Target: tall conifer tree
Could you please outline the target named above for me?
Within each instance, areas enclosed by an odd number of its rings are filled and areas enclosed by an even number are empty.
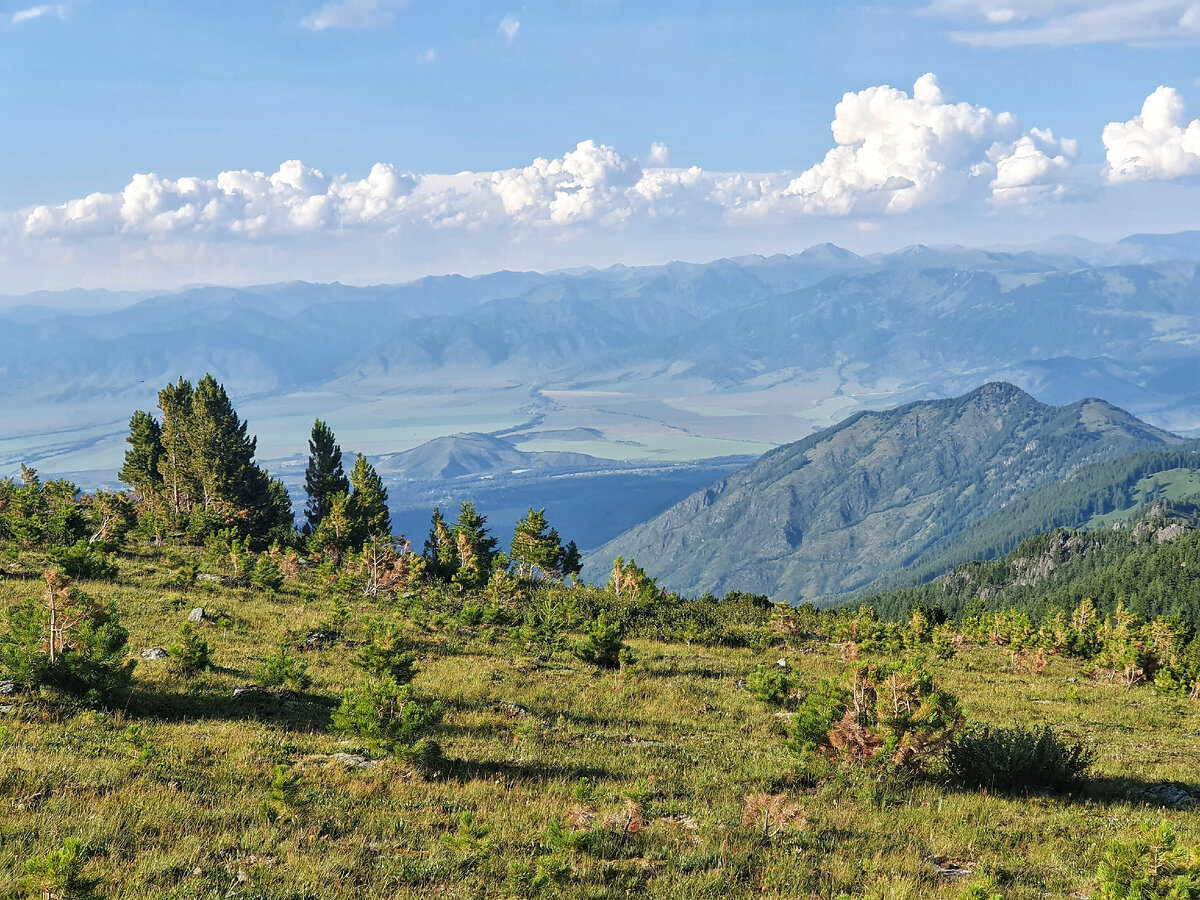
[[[338,494],[349,494],[350,484],[343,469],[341,449],[328,425],[318,418],[314,423],[309,441],[310,454],[305,475],[305,488],[308,498],[305,511],[308,527],[315,531],[323,518],[331,511],[334,496]]]
[[[359,548],[368,538],[391,536],[391,526],[387,492],[380,477],[362,454],[358,454],[350,478],[352,491],[350,501],[350,517],[354,525],[354,545]]]

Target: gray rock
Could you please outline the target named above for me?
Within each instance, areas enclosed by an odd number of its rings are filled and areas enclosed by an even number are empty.
[[[0,681],[0,695],[11,695],[16,693],[16,683],[10,680]]]
[[[513,718],[523,718],[529,716],[529,710],[523,706],[514,702],[508,701],[501,701],[496,704],[496,709]]]
[[[235,579],[229,576],[207,573],[201,573],[196,575],[196,580],[199,581],[215,583],[223,585],[232,585],[236,583]]]
[[[10,714],[14,712],[15,708],[13,705],[0,705],[0,714]]]
[[[264,689],[256,685],[243,685],[235,688],[232,695],[233,700],[240,702],[254,702],[263,700],[270,696]]]
[[[343,752],[339,752],[330,756],[331,760],[338,762],[349,768],[366,769],[374,768],[378,765],[378,761],[358,754],[352,754]]]
[[[187,622],[198,623],[204,621],[205,617],[205,609],[197,607],[191,610],[187,617]]]
[[[144,649],[140,654],[141,658],[149,660],[160,660],[168,657],[169,655],[165,648],[158,647]]]
[[[1152,786],[1143,792],[1146,801],[1161,807],[1172,809],[1191,809],[1200,806],[1200,800],[1179,785],[1171,783],[1163,783]]]
[[[955,881],[967,878],[973,873],[970,867],[944,857],[935,857],[929,860],[938,877],[945,880]]]

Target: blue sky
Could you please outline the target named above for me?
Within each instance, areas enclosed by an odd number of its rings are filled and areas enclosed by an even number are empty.
[[[1165,0],[928,0],[916,3],[689,2],[566,0],[504,4],[466,0],[259,0],[255,3],[76,0],[45,4],[0,0],[0,85],[7,128],[0,146],[0,293],[75,286],[166,287],[197,281],[243,283],[297,278],[359,282],[401,280],[430,272],[553,267],[796,250],[825,239],[865,251],[923,242],[1032,243],[1062,232],[1109,240],[1131,231],[1194,228],[1200,149],[1200,3]]]

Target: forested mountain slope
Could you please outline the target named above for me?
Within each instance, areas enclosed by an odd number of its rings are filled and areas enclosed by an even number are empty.
[[[1064,478],[1083,465],[1123,457],[1140,450],[1188,446],[1181,438],[1152,427],[1102,400],[1086,399],[1063,407],[1046,406],[1010,384],[991,383],[957,399],[918,402],[885,412],[858,413],[837,426],[771,452],[753,464],[606,545],[589,558],[589,574],[620,553],[634,559],[667,586],[685,592],[742,590],[768,594],[778,601],[798,601],[846,592],[866,585],[884,572],[900,568],[1035,488]]]
[[[1156,504],[1148,515],[1131,527],[1085,531],[1059,529],[1031,538],[998,560],[967,563],[930,582],[869,597],[862,601],[878,610],[883,618],[904,619],[915,605],[938,610],[955,619],[974,610],[1001,611],[1011,609],[1027,614],[1032,621],[1044,621],[1058,611],[1069,614],[1087,600],[1103,614],[1112,614],[1120,602],[1131,612],[1147,620],[1161,616],[1178,620],[1191,630],[1200,629],[1200,514],[1200,506],[1195,501]]]

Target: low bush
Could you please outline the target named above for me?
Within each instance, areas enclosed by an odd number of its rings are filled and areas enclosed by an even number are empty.
[[[777,665],[768,667],[760,664],[755,671],[747,677],[747,688],[754,697],[760,701],[774,707],[781,707],[785,705],[792,691],[792,681],[787,670]]]
[[[952,780],[962,786],[983,787],[996,791],[1014,793],[1037,791],[1065,792],[1077,786],[1083,779],[1095,756],[1094,750],[1081,743],[1066,742],[1047,726],[1040,730],[1022,727],[1005,728],[976,725],[956,735],[946,749],[946,766]]]

